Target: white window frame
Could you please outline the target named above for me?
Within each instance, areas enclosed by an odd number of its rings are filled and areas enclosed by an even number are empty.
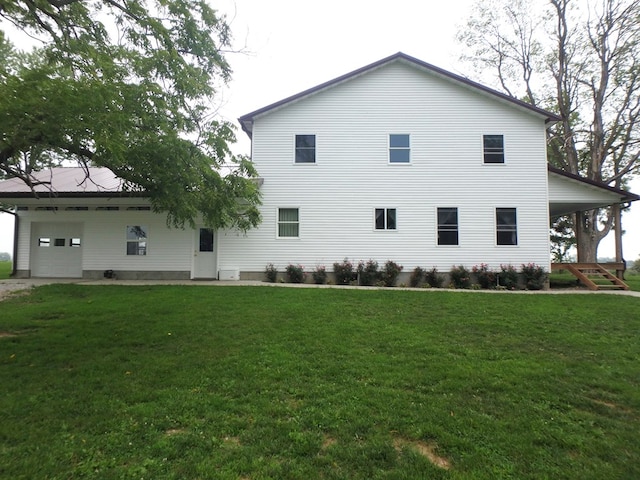
[[[318,160],[318,138],[317,134],[313,133],[297,133],[293,135],[293,165],[316,165]],[[314,145],[313,149],[314,151],[314,162],[297,162],[297,154],[298,150],[297,143],[297,138],[300,136],[314,136]]]
[[[497,133],[483,133],[481,140],[482,154],[481,156],[483,165],[489,165],[493,166],[498,165],[505,165],[507,162],[506,148],[505,135]],[[502,152],[501,150],[502,158],[502,162],[488,162],[484,159],[487,152],[485,148],[485,137],[498,137],[498,136],[502,138]],[[496,154],[501,152],[488,152],[491,154]]]
[[[518,212],[518,208],[514,207],[494,207],[495,237],[495,245],[498,247],[515,248],[519,246],[520,241],[518,229],[519,217]],[[515,243],[502,244],[498,243],[499,230],[498,219],[498,210],[513,210],[515,214],[515,222],[514,229],[512,230],[503,229],[502,231],[515,232]]]
[[[148,225],[143,225],[139,224],[137,225],[127,225],[125,233],[125,241],[126,245],[125,254],[128,257],[144,257],[148,256],[149,252],[149,229]],[[136,227],[140,228],[146,235],[145,237],[138,237],[137,239],[129,238],[129,230]],[[137,251],[143,253],[129,254],[129,244],[137,244],[138,246]],[[142,248],[139,245],[144,244]]]
[[[388,147],[388,164],[393,165],[411,165],[412,161],[411,148],[411,135],[407,133],[391,133],[387,135]],[[391,147],[391,136],[407,136],[409,144],[408,147]],[[391,160],[391,152],[395,150],[396,151],[407,151],[409,159],[407,162],[400,162]]]
[[[300,207],[296,206],[286,206],[282,207],[276,207],[275,218],[276,219],[275,226],[275,233],[277,239],[291,240],[296,240],[300,238],[301,229],[300,228]],[[298,228],[298,236],[280,236],[280,227],[281,223],[288,224],[297,224]],[[298,216],[298,220],[294,222],[292,221],[280,221],[280,210],[297,210]]]
[[[437,247],[442,248],[452,248],[459,247],[461,242],[460,241],[460,208],[458,207],[449,206],[445,207],[436,207],[435,216],[436,235],[435,242]],[[440,231],[439,214],[439,209],[456,209],[456,223],[457,243],[453,244],[440,244],[438,240]]]
[[[373,207],[373,230],[376,232],[394,232],[398,231],[398,209],[395,207]],[[376,217],[376,213],[379,209],[384,211],[384,228],[377,228]],[[395,228],[388,228],[388,210],[395,210]]]

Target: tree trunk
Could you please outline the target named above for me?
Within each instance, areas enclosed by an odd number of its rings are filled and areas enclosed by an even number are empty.
[[[613,224],[613,215],[607,215],[601,231],[598,227],[599,221],[599,209],[582,212],[578,212],[576,215],[575,229],[577,242],[577,261],[584,263],[593,263],[597,261],[597,252],[600,241],[611,231]]]

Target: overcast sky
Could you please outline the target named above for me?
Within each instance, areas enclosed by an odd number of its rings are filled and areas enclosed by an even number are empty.
[[[462,47],[456,43],[455,36],[469,14],[473,0],[424,1],[400,0],[379,3],[362,0],[325,0],[312,8],[313,3],[297,0],[221,0],[210,2],[219,10],[226,13],[235,39],[235,49],[243,53],[229,53],[227,57],[234,71],[232,83],[221,94],[219,112],[222,117],[235,123],[240,116],[400,51],[424,61],[462,75],[471,75],[471,68],[458,62]],[[624,250],[626,259],[637,259],[640,254],[640,205],[636,205],[622,218],[625,229]],[[0,215],[0,251],[12,252],[13,224],[11,215]],[[244,133],[238,128],[238,144],[233,148],[236,153],[250,154],[250,142]],[[599,256],[614,256],[613,239],[600,243]],[[640,194],[640,180],[635,180],[632,190]]]

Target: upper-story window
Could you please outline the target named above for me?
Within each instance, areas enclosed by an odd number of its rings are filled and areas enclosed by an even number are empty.
[[[455,206],[448,208],[437,208],[437,245],[459,245],[458,222],[458,210]]]
[[[374,217],[375,225],[375,230],[395,230],[396,228],[397,217],[395,208],[376,208]]]
[[[295,163],[316,163],[316,136],[309,134],[295,135]]]
[[[483,156],[485,164],[501,164],[505,163],[504,146],[504,139],[503,135],[483,135]]]
[[[389,163],[410,163],[410,138],[409,134],[389,134]]]
[[[517,234],[517,225],[516,208],[496,208],[496,241],[497,245],[518,245]]]

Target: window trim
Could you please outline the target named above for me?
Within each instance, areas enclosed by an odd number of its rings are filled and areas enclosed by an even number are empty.
[[[482,159],[483,165],[506,165],[506,157],[505,138],[504,134],[497,134],[482,134]],[[502,146],[500,150],[492,151],[487,151],[487,148],[485,144],[486,137],[500,137],[502,141]],[[487,161],[487,155],[498,155],[501,154],[501,161]]]
[[[459,207],[436,207],[436,247],[460,247],[460,211]],[[440,237],[441,225],[439,219],[440,210],[455,210],[456,216],[455,232],[456,234],[456,243],[452,244],[448,243],[440,243]],[[453,229],[447,230],[443,229],[443,231],[453,231]]]
[[[300,234],[301,232],[300,223],[300,207],[295,206],[286,206],[284,207],[277,207],[276,210],[275,232],[277,240],[278,239],[293,240],[297,240],[301,238]],[[281,223],[288,224],[297,224],[298,227],[297,232],[297,236],[280,236],[280,227]],[[280,221],[280,210],[297,210],[297,221]]]
[[[373,207],[373,230],[376,232],[394,232],[398,231],[398,212],[396,207]],[[377,228],[377,213],[379,210],[383,210],[383,214],[384,228]],[[394,210],[394,219],[393,217],[394,224],[394,228],[388,228],[389,218],[389,211]]]
[[[407,133],[389,133],[387,137],[388,147],[388,165],[412,165],[411,144],[411,134]],[[406,136],[408,141],[408,147],[392,147],[392,136]],[[405,151],[405,149],[408,153],[408,161],[392,161],[391,154],[392,151]]]
[[[293,165],[317,165],[317,147],[318,145],[317,140],[317,135],[310,133],[295,133],[293,139]],[[302,150],[311,150],[311,147],[298,147],[297,144],[298,137],[302,137],[304,136],[312,136],[314,140],[313,153],[313,162],[308,162],[298,161],[298,152],[299,148]]]
[[[125,256],[130,257],[144,257],[148,256],[149,252],[149,229],[148,225],[139,224],[137,225],[127,225],[125,232]],[[136,227],[139,228],[145,233],[145,237],[138,237],[137,239],[129,238],[129,230]],[[142,253],[129,253],[129,244],[138,244],[137,252],[144,252]],[[144,244],[141,249],[141,244]]]
[[[495,229],[495,245],[499,247],[519,247],[518,224],[518,212],[516,207],[497,207],[494,209]],[[498,221],[499,216],[498,213],[499,210],[506,210],[513,211],[515,223],[513,225],[509,224],[500,225]],[[515,243],[499,243],[499,232],[513,232],[515,235]],[[501,225],[503,227],[513,227],[511,228],[504,228],[500,229]]]

